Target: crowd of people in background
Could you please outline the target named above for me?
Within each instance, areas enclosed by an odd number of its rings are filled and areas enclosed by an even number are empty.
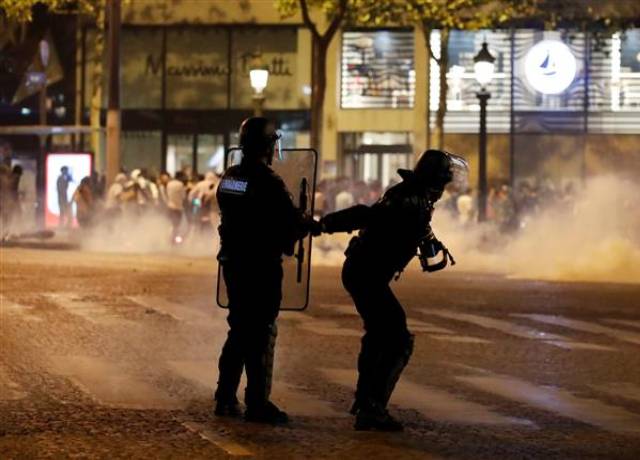
[[[216,186],[219,178],[212,171],[205,174],[191,174],[184,170],[178,171],[172,176],[164,170],[156,177],[148,173],[145,169],[135,169],[129,173],[125,171],[120,172],[108,188],[103,187],[104,181],[90,177],[84,177],[72,195],[71,202],[67,204],[62,203],[67,195],[64,187],[66,171],[62,168],[58,182],[58,189],[60,209],[69,208],[75,203],[77,221],[81,229],[87,230],[100,225],[111,229],[122,218],[130,219],[134,221],[152,216],[160,216],[166,220],[171,241],[179,244],[187,234],[213,232],[217,214],[215,199]],[[66,219],[60,218],[60,226],[68,225]]]
[[[558,205],[570,205],[575,200],[575,189],[573,183],[569,182],[562,188],[550,180],[521,180],[515,190],[506,183],[493,184],[489,187],[487,198],[486,220],[494,224],[501,232],[510,233],[516,231],[531,217],[540,212],[543,207],[547,208]],[[386,189],[394,185],[393,181],[385,188],[379,181],[365,182],[342,177],[342,178],[321,180],[318,185],[315,198],[315,213],[320,216],[358,204],[371,205],[379,199]],[[478,221],[478,200],[477,191],[464,184],[450,184],[436,205],[450,214],[462,226],[470,225]]]
[[[111,227],[122,217],[138,219],[151,215],[161,216],[166,220],[169,238],[176,244],[194,233],[214,232],[217,225],[217,209],[215,194],[219,177],[212,172],[194,174],[187,170],[177,171],[173,176],[164,170],[157,177],[143,169],[119,173],[107,188],[104,177],[96,173],[83,178],[74,190],[69,189],[73,181],[67,167],[62,167],[56,183],[59,211],[59,228],[72,228],[74,214],[81,231],[101,226]],[[487,221],[492,222],[502,233],[514,233],[543,207],[572,202],[576,191],[571,182],[561,188],[549,180],[521,180],[515,189],[504,183],[490,186],[487,199]],[[367,181],[342,177],[321,180],[317,185],[315,196],[315,213],[317,217],[358,204],[370,205],[376,202],[388,188],[394,185],[393,181],[385,187],[380,181]],[[0,209],[3,231],[11,228],[11,222],[19,221],[21,212],[19,185],[22,171],[19,165],[10,168],[6,165],[0,165]],[[478,211],[476,191],[465,185],[450,184],[437,206],[448,212],[463,227],[477,222]]]

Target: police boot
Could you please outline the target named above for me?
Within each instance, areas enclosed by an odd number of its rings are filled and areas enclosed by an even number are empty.
[[[214,411],[214,415],[221,416],[237,417],[241,415],[241,411],[236,394],[240,382],[244,364],[242,353],[242,344],[238,332],[234,328],[229,334],[222,351],[219,362],[219,376],[217,389],[215,393],[216,406]]]
[[[233,398],[233,400],[226,400],[216,399],[216,406],[214,412],[215,415],[221,417],[228,417],[237,418],[241,416],[242,412],[237,398]]]
[[[267,325],[267,329],[256,334],[254,346],[247,355],[246,365],[247,377],[247,387],[245,393],[245,401],[247,408],[245,412],[245,421],[270,424],[284,424],[288,422],[288,415],[269,400],[271,389],[275,344],[277,333],[276,324]]]
[[[403,430],[403,425],[389,414],[387,410],[374,402],[369,402],[367,403],[361,403],[358,409],[354,426],[355,430],[360,431],[373,431],[396,432]]]
[[[407,334],[403,343],[394,350],[393,348],[381,354],[377,367],[377,371],[373,391],[374,400],[380,403],[381,407],[386,408],[388,403],[402,372],[408,363],[413,351],[414,343],[414,336],[411,334]]]
[[[259,406],[254,405],[248,406],[245,412],[245,420],[249,422],[261,423],[273,425],[279,425],[286,424],[290,421],[287,413],[281,410],[271,401],[267,401]]]
[[[379,347],[375,338],[371,333],[365,333],[361,341],[361,350],[358,359],[358,379],[355,394],[355,399],[350,411],[351,415],[356,415],[361,405],[365,403],[371,394],[373,379],[376,365],[378,361]]]

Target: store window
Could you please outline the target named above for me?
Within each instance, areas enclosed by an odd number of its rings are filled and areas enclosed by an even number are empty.
[[[160,131],[123,131],[122,136],[122,163],[126,171],[131,171],[135,169],[145,169],[152,174],[156,175],[160,172],[161,152],[161,145],[162,141]]]
[[[406,132],[358,132],[354,133],[345,133],[341,134],[342,157],[340,175],[346,177],[369,184],[376,184],[385,189],[401,180],[397,173],[397,169],[412,169],[414,160],[412,141],[412,133]]]
[[[611,41],[611,49],[609,54],[611,62],[610,69],[610,87],[608,92],[606,90],[602,93],[610,95],[610,110],[615,111],[640,111],[640,29],[633,29],[622,33],[617,33],[612,36]]]
[[[167,62],[166,67],[167,107],[171,109],[203,109],[226,108],[228,104],[228,76],[230,71],[228,60],[228,45],[229,35],[225,29],[203,28],[170,29],[167,33]]]
[[[448,91],[447,96],[447,107],[449,111],[479,111],[479,106],[476,94],[480,88],[475,78],[473,58],[481,48],[483,41],[487,42],[490,52],[496,59],[493,79],[487,89],[491,94],[489,104],[492,110],[509,110],[510,98],[510,33],[501,31],[478,31],[450,31],[448,51],[449,63],[447,74]],[[430,106],[432,111],[437,111],[439,102],[439,67],[435,59],[432,59],[430,69]],[[436,58],[440,59],[440,31],[432,31],[431,44]]]
[[[485,40],[496,59],[495,75],[489,86],[488,129],[492,132],[508,132],[513,119],[515,132],[567,132],[640,133],[640,29],[633,29],[597,38],[574,31],[546,31],[527,29],[513,31],[451,31],[448,50],[449,56],[447,104],[446,132],[477,132],[479,104],[476,95],[479,88],[474,75],[473,58]],[[431,97],[432,121],[438,107],[439,89],[438,65],[433,59],[431,69]],[[437,30],[432,32],[431,41],[435,55],[439,58],[440,34]]]
[[[121,55],[121,107],[125,109],[133,108],[156,109],[161,107],[162,93],[162,29],[135,29],[125,29],[122,34]]]
[[[415,87],[414,42],[413,30],[378,30],[376,31],[345,31],[342,36],[341,79],[341,108],[412,108],[414,104]]]

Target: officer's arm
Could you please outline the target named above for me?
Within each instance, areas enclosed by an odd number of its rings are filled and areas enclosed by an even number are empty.
[[[373,214],[373,210],[371,207],[364,205],[357,205],[352,207],[326,215],[320,221],[322,232],[327,233],[344,232],[348,232],[365,227],[370,221]]]

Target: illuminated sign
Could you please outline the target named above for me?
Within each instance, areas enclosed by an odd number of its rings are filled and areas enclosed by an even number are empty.
[[[45,200],[46,204],[45,213],[45,226],[50,227],[61,225],[69,226],[73,223],[74,207],[72,201],[73,194],[82,179],[91,175],[92,167],[92,155],[88,153],[49,153],[46,158],[46,171]],[[67,214],[64,222],[60,222],[61,210],[63,214]]]
[[[569,48],[563,42],[552,40],[545,40],[538,43],[531,48],[526,55],[524,64],[525,68],[525,75],[529,84],[537,91],[544,94],[557,94],[561,93],[569,87],[575,78],[577,67],[576,59]]]

